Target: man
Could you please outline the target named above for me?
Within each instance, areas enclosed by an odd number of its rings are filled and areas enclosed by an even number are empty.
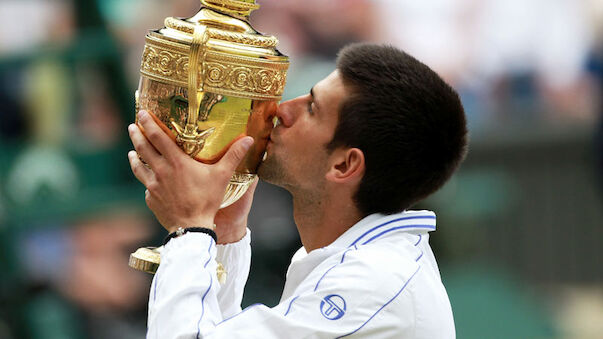
[[[435,231],[435,215],[428,211],[407,211],[409,207],[441,187],[457,168],[465,154],[466,132],[464,111],[456,93],[430,69],[410,56],[392,47],[362,44],[349,46],[340,52],[336,71],[314,86],[310,93],[281,104],[276,112],[279,122],[272,132],[265,160],[259,169],[260,178],[286,188],[293,196],[295,221],[304,246],[293,256],[280,304],[273,308],[255,304],[240,312],[240,302],[250,263],[250,237],[246,222],[254,187],[239,202],[221,211],[219,206],[229,178],[253,141],[246,137],[235,143],[217,165],[205,165],[190,159],[164,134],[147,113],[141,112],[139,120],[147,138],[135,124],[128,127],[136,151],[148,162],[150,169],[143,165],[133,150],[128,157],[134,174],[147,187],[146,202],[163,226],[170,232],[189,227],[204,227],[203,232],[173,233],[162,254],[162,262],[151,287],[149,306],[148,338],[320,338],[358,337],[383,338],[451,338],[455,336],[452,312],[428,239],[428,231]],[[217,262],[222,263],[229,275],[222,286],[216,279]],[[215,223],[218,246],[208,234]]]

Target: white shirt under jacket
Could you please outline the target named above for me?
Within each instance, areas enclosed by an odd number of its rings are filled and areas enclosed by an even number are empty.
[[[353,226],[330,245],[307,253],[302,247],[293,257],[280,303],[272,308],[259,304],[252,305],[241,311],[240,305],[249,270],[251,257],[249,230],[246,237],[237,243],[218,247],[211,237],[202,233],[188,233],[169,242],[162,253],[162,262],[152,284],[150,293],[147,338],[167,339],[172,338],[343,338],[411,338],[432,339],[455,338],[455,331],[451,307],[433,254],[428,242],[429,232],[435,230],[435,213],[428,211],[408,211],[392,215],[370,215]],[[217,262],[221,262],[229,274],[223,286],[217,280],[216,271]]]

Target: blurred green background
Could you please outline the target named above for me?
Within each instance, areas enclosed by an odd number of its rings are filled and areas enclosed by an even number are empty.
[[[347,43],[357,41],[385,42],[400,47],[435,69],[460,92],[466,109],[471,132],[470,153],[462,168],[442,190],[415,208],[433,209],[438,215],[438,230],[431,237],[453,308],[459,338],[603,338],[603,185],[603,3],[599,0],[564,0],[550,1],[442,0],[423,2],[407,0],[258,0],[263,7],[250,18],[257,29],[279,37],[281,51],[293,58],[284,100],[303,94],[333,69],[336,52]],[[165,16],[191,17],[199,8],[199,0],[3,0],[0,4],[0,338],[143,338],[146,330],[146,301],[151,277],[127,268],[128,254],[139,246],[159,243],[164,234],[144,204],[144,189],[131,175],[125,154],[131,147],[125,128],[134,116],[134,95],[146,30],[161,27]],[[254,257],[243,305],[261,302],[272,306],[278,302],[290,256],[300,245],[293,221],[289,194],[261,182],[250,217]]]

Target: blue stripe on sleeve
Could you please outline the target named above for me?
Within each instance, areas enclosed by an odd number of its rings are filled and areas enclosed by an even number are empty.
[[[394,300],[405,289],[409,283],[418,272],[419,271],[421,267],[419,266],[415,272],[413,274],[396,294],[395,296],[388,301],[375,312],[368,320],[363,323],[360,327],[353,331],[344,335],[337,337],[336,339],[342,338],[351,335],[355,333],[361,329],[371,320],[384,308]]]
[[[202,297],[202,313],[198,321],[198,330],[196,338],[199,338],[201,329],[200,328],[201,322],[205,312],[204,301],[209,292],[210,291],[213,284],[213,280],[212,273],[208,272],[210,280],[210,282],[209,286]],[[204,265],[204,269],[206,269],[208,265],[212,258],[211,255],[211,250],[213,246],[214,241],[212,239],[208,248],[208,259],[205,263]]]
[[[418,236],[419,238],[415,244],[414,245],[415,247],[420,243],[422,239],[422,235],[420,233]]]
[[[205,310],[204,305],[204,300],[211,288],[213,283],[213,279],[210,272],[210,284],[207,290],[204,294],[202,298],[202,313],[198,322],[198,330],[196,338],[199,338],[200,334],[200,327],[202,319],[204,315]]]
[[[153,279],[153,303],[155,302],[157,293],[157,279]]]
[[[350,251],[351,250],[356,250],[358,249],[356,245],[355,244],[354,248],[347,249],[343,254],[341,259],[340,262],[330,267],[321,277],[318,281],[313,291],[316,291],[320,283],[327,274],[328,273],[334,268],[339,265],[342,264],[345,258],[346,253]]]
[[[284,315],[284,317],[285,315],[286,317],[289,312],[293,303],[299,296],[298,294],[298,296],[294,297],[289,304],[289,305]]]
[[[219,325],[236,317],[242,314],[252,308],[263,305],[264,304],[256,303],[245,308],[245,309],[238,313],[230,317],[223,320],[219,323],[217,324]]]

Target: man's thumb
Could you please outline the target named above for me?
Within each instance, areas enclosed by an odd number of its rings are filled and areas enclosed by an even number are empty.
[[[229,171],[234,171],[241,162],[254,142],[253,138],[249,136],[245,136],[234,143],[232,145],[224,156],[220,162],[221,163],[228,168]]]

